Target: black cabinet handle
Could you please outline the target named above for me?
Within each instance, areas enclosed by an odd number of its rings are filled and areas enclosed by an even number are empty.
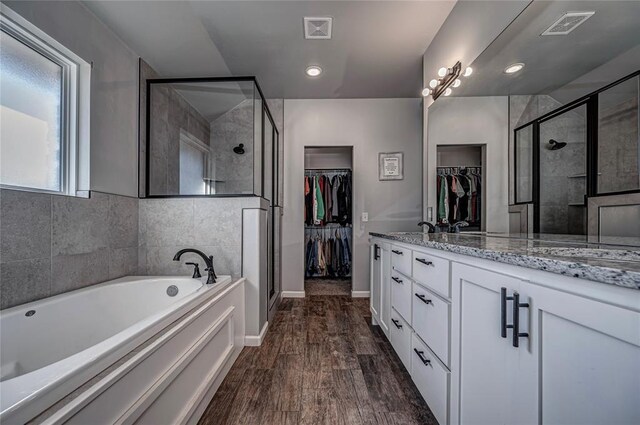
[[[403,280],[398,278],[394,276],[393,275],[392,280],[393,280],[397,283],[401,284],[402,282],[403,284]]]
[[[374,244],[374,260],[378,260],[379,258],[379,249],[380,247],[376,244]]]
[[[417,258],[414,260],[428,266],[432,266],[434,265],[432,261],[429,261],[423,258]]]
[[[397,255],[403,255],[403,252],[401,251],[396,250],[392,250],[393,253]]]
[[[519,309],[523,307],[529,308],[529,303],[520,303],[519,301],[520,297],[518,292],[514,292],[512,297],[513,301],[513,347],[519,347],[519,338],[524,337],[529,337],[528,333],[519,332],[519,327],[520,323],[519,318]]]
[[[506,294],[506,288],[502,286],[501,291],[501,337],[506,339],[507,335],[507,329],[513,328],[513,325],[508,325],[507,322],[507,311],[506,313],[507,305],[507,301],[513,300],[513,297],[508,297]]]
[[[427,299],[425,295],[416,293],[415,292],[415,296],[425,303],[426,304],[433,304],[431,299]]]
[[[426,365],[430,365],[431,361],[425,357],[424,356],[424,352],[422,351],[417,350],[419,349],[414,348],[414,351],[418,356],[425,366]]]
[[[394,325],[399,329],[403,328],[402,327],[402,326],[403,325],[399,324],[399,321],[395,319],[391,319]]]

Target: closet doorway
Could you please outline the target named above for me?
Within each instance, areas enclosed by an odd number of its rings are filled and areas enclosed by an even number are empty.
[[[353,154],[353,147],[315,147],[305,147],[304,200],[304,234],[305,240],[304,247],[305,295],[335,295],[350,296],[352,288],[353,230],[352,226],[353,209],[352,204],[353,182],[352,174]]]
[[[486,227],[485,222],[485,200],[483,196],[485,184],[483,170],[485,162],[485,145],[439,145],[437,149],[437,186],[436,223],[443,227],[460,222],[465,222],[469,225],[460,228],[461,231],[484,231]]]

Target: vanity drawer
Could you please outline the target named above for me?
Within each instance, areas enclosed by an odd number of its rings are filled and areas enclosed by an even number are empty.
[[[411,371],[411,336],[413,332],[411,328],[398,312],[393,309],[391,311],[391,322],[389,328],[391,344],[407,370],[407,371]]]
[[[413,278],[417,281],[447,298],[451,298],[451,291],[449,279],[449,260],[438,257],[419,251],[413,251],[412,261],[413,263]]]
[[[406,321],[411,322],[412,284],[411,280],[395,271],[392,271],[390,284],[391,286],[391,305]]]
[[[413,287],[412,325],[414,330],[422,340],[428,344],[431,349],[445,365],[449,366],[450,362],[449,354],[450,340],[450,328],[451,304],[441,298],[431,291],[421,285],[414,282]]]
[[[393,245],[392,244],[391,251],[391,262],[392,268],[408,276],[411,276],[412,270],[411,266],[412,258],[412,251],[409,249]]]
[[[411,374],[413,381],[436,418],[439,424],[444,425],[448,423],[448,396],[450,389],[450,373],[437,359],[425,344],[414,334],[412,335],[411,364]]]

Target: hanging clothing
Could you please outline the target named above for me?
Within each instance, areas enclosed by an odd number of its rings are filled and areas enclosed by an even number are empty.
[[[481,222],[481,167],[438,167],[437,180],[437,223],[453,223],[460,221],[466,221],[473,226],[479,226]]]
[[[351,174],[348,172],[335,174],[328,172],[325,174],[319,174],[315,171],[310,171],[310,175],[305,176],[305,224],[310,225],[324,225],[330,223],[339,223],[345,226],[352,224],[352,187]]]
[[[325,229],[313,229],[307,228],[305,232],[306,239],[305,268],[305,275],[308,277],[328,277],[337,278],[349,276],[351,272],[352,256],[351,252],[352,240],[351,227],[329,227]]]

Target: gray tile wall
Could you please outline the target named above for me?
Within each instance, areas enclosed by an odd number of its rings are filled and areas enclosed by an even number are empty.
[[[138,199],[93,192],[90,199],[60,196],[2,189],[0,193],[0,308],[6,308],[130,274],[136,274],[138,261]]]
[[[185,130],[204,144],[209,144],[210,136],[209,123],[199,114],[197,110],[186,101],[183,96],[169,85],[153,85],[150,94],[144,94],[151,96],[151,117],[150,134],[151,139],[150,152],[150,182],[149,186],[151,195],[170,195],[179,194],[180,171],[179,167],[180,159],[180,130]]]
[[[196,254],[185,254],[179,262],[173,262],[173,256],[179,250],[185,248],[196,248],[214,257],[214,266],[217,274],[238,277],[242,274],[242,210],[246,208],[259,208],[261,203],[260,197],[245,197],[243,198],[193,198],[171,199],[140,199],[138,270],[139,275],[189,275],[194,268],[184,265],[186,261],[199,263],[203,272],[205,262]]]
[[[253,194],[254,131],[253,126],[254,122],[253,99],[244,101],[211,123],[210,136],[210,144],[212,151],[216,179],[223,181],[216,185],[217,193],[232,194]],[[233,152],[233,148],[240,144],[244,144],[245,153],[241,156]]]

